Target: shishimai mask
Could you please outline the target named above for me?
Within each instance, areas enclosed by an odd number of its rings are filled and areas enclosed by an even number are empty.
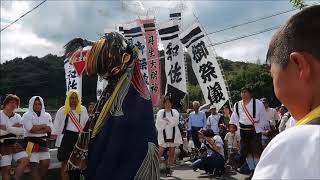
[[[72,40],[65,45],[65,55],[69,56],[78,49],[88,46],[92,46],[91,50],[87,53],[86,58],[86,70],[88,75],[97,74],[108,80],[115,80],[119,78],[127,69],[129,64],[131,64],[136,56],[134,49],[133,51],[134,46],[130,43],[120,34],[116,32],[112,32],[110,33],[106,33],[105,35],[95,42],[90,41],[79,38],[76,38]]]

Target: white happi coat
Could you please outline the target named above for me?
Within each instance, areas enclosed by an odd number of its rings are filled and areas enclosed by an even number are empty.
[[[164,109],[161,109],[157,114],[156,123],[156,127],[158,131],[158,141],[159,145],[165,144],[163,130],[165,130],[167,139],[171,139],[173,135],[173,127],[175,127],[175,133],[174,144],[178,146],[179,145],[183,143],[180,131],[178,127],[179,121],[179,113],[177,110],[173,109],[172,110],[172,115],[171,113],[171,112],[165,112],[166,114],[166,118],[170,121],[168,122],[164,120],[163,121]]]

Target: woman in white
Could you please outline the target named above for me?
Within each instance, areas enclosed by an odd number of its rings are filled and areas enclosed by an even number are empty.
[[[22,146],[18,141],[19,137],[23,137],[25,130],[23,126],[22,120],[20,115],[13,111],[18,107],[20,103],[20,99],[15,95],[9,94],[5,99],[3,105],[4,109],[0,113],[0,165],[2,180],[11,180],[10,174],[11,164],[13,159],[17,164],[15,170],[14,179],[19,180],[23,174],[29,162],[28,155],[24,150]]]
[[[29,101],[29,106],[28,111],[24,114],[22,118],[25,129],[27,130],[25,140],[28,149],[26,149],[30,156],[30,167],[33,180],[39,180],[44,179],[48,171],[49,166],[50,162],[50,155],[48,147],[47,139],[50,135],[53,126],[52,121],[51,115],[49,113],[45,112],[45,108],[43,99],[39,96],[33,96]]]
[[[52,133],[56,140],[56,147],[58,147],[58,152],[57,157],[61,164],[61,180],[76,179],[80,179],[80,172],[76,171],[72,172],[69,172],[69,176],[65,171],[68,160],[78,139],[79,134],[82,130],[86,123],[88,119],[88,114],[87,110],[81,103],[80,97],[78,91],[74,90],[70,90],[67,95],[65,105],[58,110],[54,122],[54,127]]]
[[[176,109],[172,109],[172,102],[170,97],[166,96],[163,101],[164,105],[164,109],[159,110],[157,114],[156,125],[158,132],[159,154],[160,158],[162,156],[166,148],[170,149],[169,150],[169,159],[168,157],[169,162],[169,166],[171,166],[174,164],[175,156],[175,148],[181,144],[183,143],[180,131],[178,127],[179,121],[179,113]]]

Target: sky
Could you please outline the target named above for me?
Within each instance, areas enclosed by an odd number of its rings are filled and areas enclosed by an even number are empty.
[[[1,32],[1,63],[18,57],[37,56],[42,57],[50,53],[59,55],[63,55],[63,45],[75,37],[80,37],[91,40],[96,40],[103,31],[114,31],[117,24],[129,22],[140,17],[148,15],[155,16],[157,22],[161,22],[168,21],[170,9],[183,6],[183,27],[186,28],[194,23],[198,20],[208,33],[221,29],[273,14],[292,9],[292,4],[287,0],[273,0],[241,1],[237,0],[185,1],[98,1],[66,1],[48,0],[38,8],[24,17],[13,25]],[[270,31],[265,33],[224,44],[214,46],[217,55],[236,61],[255,62],[259,59],[264,62],[269,42],[272,36],[275,31]],[[216,43],[259,31],[285,23],[291,15],[295,14],[298,10],[291,12],[229,30],[213,34],[209,36],[212,43]],[[39,1],[1,1],[1,29],[41,2]],[[307,1],[307,5],[315,2]]]

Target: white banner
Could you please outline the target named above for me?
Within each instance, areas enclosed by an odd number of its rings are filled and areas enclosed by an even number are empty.
[[[158,30],[160,37],[162,43],[164,48],[165,62],[165,68],[167,83],[167,85],[170,85],[184,92],[185,93],[187,93],[185,68],[183,48],[182,44],[179,38],[180,31],[179,26],[177,21],[170,21],[159,25],[159,30]]]
[[[97,99],[98,101],[103,91],[107,85],[108,83],[108,81],[104,79],[100,76],[98,76],[97,85],[97,89],[96,93]]]
[[[69,59],[66,59],[64,62],[65,75],[66,81],[66,92],[67,92],[71,89],[76,89],[79,93],[80,97],[82,97],[82,76],[79,77],[77,74],[75,69],[73,65],[69,63]]]
[[[179,36],[183,45],[187,48],[189,55],[190,53],[192,63],[192,67],[202,91],[206,103],[214,104],[219,110],[229,98],[226,86],[218,63],[212,47],[209,48],[210,42],[204,31],[198,23],[196,23],[187,29]]]
[[[178,9],[170,9],[169,20],[174,20],[181,21],[182,19],[182,10]]]
[[[139,57],[140,67],[140,71],[146,83],[148,88],[149,88],[150,83],[149,78],[149,73],[147,59],[147,48],[145,38],[143,34],[142,30],[138,23],[134,22],[133,23],[122,25],[125,38],[132,42],[139,50],[138,59]]]

